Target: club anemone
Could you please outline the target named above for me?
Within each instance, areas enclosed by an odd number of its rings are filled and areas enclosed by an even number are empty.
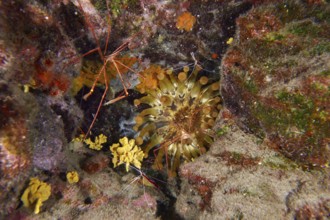
[[[142,89],[145,96],[134,101],[136,105],[147,104],[148,107],[140,112],[135,119],[136,124],[134,129],[139,132],[135,142],[142,147],[146,158],[151,150],[157,155],[154,162],[153,168],[158,169],[162,169],[165,162],[170,176],[175,176],[178,168],[181,161],[191,161],[205,152],[213,141],[213,133],[212,129],[221,107],[221,100],[219,92],[219,81],[210,83],[208,77],[199,75],[201,68],[197,65],[189,74],[189,67],[185,66],[180,74],[174,74],[172,69],[158,71],[157,77],[158,83],[156,89]]]

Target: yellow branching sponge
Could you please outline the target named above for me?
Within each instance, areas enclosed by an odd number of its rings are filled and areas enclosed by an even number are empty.
[[[37,214],[40,212],[40,206],[41,208],[43,202],[47,200],[51,194],[51,186],[48,184],[39,180],[38,178],[31,178],[30,181],[29,185],[25,190],[21,198],[21,200],[23,203],[25,207],[33,208],[34,205],[34,213]]]
[[[72,172],[68,172],[66,175],[66,177],[69,183],[72,184],[77,183],[79,180],[79,174],[75,171],[70,171]]]
[[[120,143],[113,144],[110,148],[111,151],[113,155],[113,157],[112,161],[114,165],[114,167],[116,167],[124,163],[126,164],[126,170],[128,173],[130,164],[131,164],[140,169],[141,169],[141,163],[144,157],[144,154],[142,150],[135,144],[135,140],[134,139],[128,140],[128,137],[124,137],[119,140]]]
[[[103,146],[101,145],[107,142],[107,137],[105,135],[101,134],[100,135],[96,137],[94,142],[89,138],[84,141],[89,147],[90,149],[97,150],[101,150]]]
[[[137,104],[143,103],[151,106],[139,113],[135,120],[136,124],[134,129],[140,133],[135,142],[142,147],[146,158],[151,149],[158,147],[155,151],[157,154],[154,165],[154,168],[162,169],[163,160],[163,156],[166,155],[166,162],[168,166],[169,173],[172,177],[176,175],[176,171],[182,159],[186,161],[191,161],[206,151],[213,140],[213,127],[217,116],[221,107],[221,100],[219,90],[219,82],[210,83],[208,77],[199,75],[200,68],[197,65],[189,75],[189,67],[186,66],[176,77],[171,70],[164,71],[166,74],[159,80],[157,89],[151,90],[146,90],[146,96],[134,101]]]

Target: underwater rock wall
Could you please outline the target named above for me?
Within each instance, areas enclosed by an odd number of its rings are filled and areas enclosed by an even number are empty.
[[[237,32],[234,42],[227,52],[222,62],[221,78],[221,91],[225,104],[238,119],[240,126],[244,129],[257,135],[262,138],[267,138],[273,143],[272,147],[291,159],[302,164],[306,167],[325,167],[329,165],[330,156],[329,141],[330,136],[329,74],[330,52],[329,48],[330,24],[329,20],[330,14],[329,4],[304,4],[298,1],[282,1],[278,3],[266,5],[255,8],[245,15],[237,19]]]
[[[36,219],[103,219],[108,218],[131,219],[298,219],[329,218],[329,157],[329,30],[330,16],[329,1],[314,0],[276,1],[245,0],[203,1],[137,1],[133,0],[111,1],[70,0],[56,1],[19,0],[0,2],[0,75],[0,218],[17,219],[31,218]],[[162,120],[177,111],[180,105],[184,106],[170,126],[166,126],[172,120]],[[110,146],[116,146],[119,140],[126,140],[122,147],[111,151]],[[100,99],[104,95],[104,102],[124,98],[105,107]],[[151,136],[159,136],[163,140],[142,146],[152,140]],[[157,122],[148,127],[147,120]]]

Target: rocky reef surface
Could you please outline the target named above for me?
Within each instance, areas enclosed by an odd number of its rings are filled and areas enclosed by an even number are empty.
[[[330,219],[330,90],[330,2],[325,0],[260,1],[256,0],[190,1],[83,0],[61,1],[16,0],[0,2],[0,219],[232,219]],[[109,149],[125,137],[130,141],[116,149],[116,155]]]

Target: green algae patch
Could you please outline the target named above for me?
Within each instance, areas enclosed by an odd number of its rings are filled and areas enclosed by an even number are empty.
[[[268,157],[263,160],[262,163],[265,166],[267,166],[273,169],[288,170],[296,169],[300,166],[295,163],[287,158],[280,155],[273,155],[275,156]]]

